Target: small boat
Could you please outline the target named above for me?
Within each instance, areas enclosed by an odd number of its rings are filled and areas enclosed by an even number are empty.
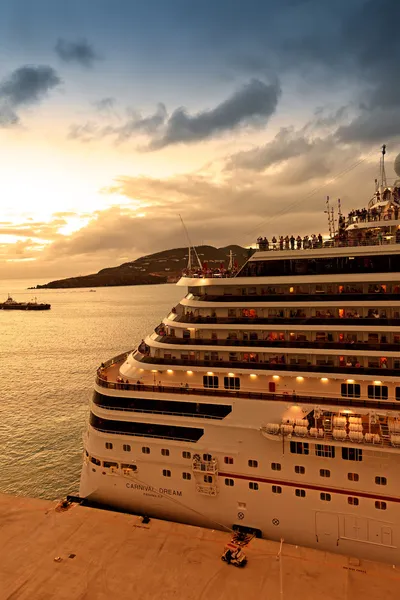
[[[46,303],[38,303],[36,297],[34,301],[28,302],[18,302],[13,299],[9,294],[7,299],[4,303],[0,303],[0,309],[7,310],[47,310],[51,308],[51,305]]]

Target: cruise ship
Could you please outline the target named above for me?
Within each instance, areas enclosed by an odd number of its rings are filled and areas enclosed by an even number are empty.
[[[205,268],[189,269],[176,284],[186,289],[186,295],[137,347],[102,364],[98,369],[87,431],[84,435],[84,457],[79,497],[130,512],[207,527],[252,532],[261,537],[395,564],[400,561],[400,320],[400,180],[389,186],[385,177],[383,148],[380,179],[367,206],[330,219],[330,239],[320,237],[258,239],[256,250],[240,269],[214,272]]]

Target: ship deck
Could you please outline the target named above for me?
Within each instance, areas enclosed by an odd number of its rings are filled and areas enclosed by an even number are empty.
[[[67,511],[57,512],[55,502],[0,494],[0,526],[1,534],[0,557],[0,599],[43,600],[75,599],[100,600],[138,598],[142,600],[203,600],[242,599],[245,595],[260,598],[310,600],[344,600],[352,598],[372,599],[396,597],[400,584],[400,568],[389,565],[283,544],[280,561],[278,555],[281,544],[267,540],[253,539],[245,550],[249,562],[243,570],[220,561],[223,548],[231,536],[227,533],[152,519],[147,525],[137,516],[84,507],[74,504]]]

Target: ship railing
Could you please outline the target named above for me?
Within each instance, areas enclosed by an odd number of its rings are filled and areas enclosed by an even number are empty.
[[[132,351],[131,349],[130,351],[126,351],[102,363],[102,366],[97,370],[99,371],[103,368],[108,368],[116,364],[118,364],[124,361],[125,361],[128,356]]]
[[[326,362],[321,361],[319,364],[312,364],[306,359],[302,362],[297,363],[283,362],[270,362],[234,360],[235,361],[217,360],[175,359],[145,356],[140,357],[136,356],[137,360],[142,363],[160,365],[167,365],[170,369],[176,366],[215,368],[224,368],[239,369],[243,368],[270,371],[285,371],[327,373],[334,373],[355,375],[358,374],[364,374],[383,376],[393,376],[400,377],[400,359],[395,359],[395,368],[385,367],[377,367],[364,365],[356,366],[347,366],[333,365],[327,358]],[[378,362],[380,357],[378,355],[375,362]]]
[[[390,351],[396,351],[400,352],[400,343],[375,343],[367,341],[347,342],[332,342],[325,340],[305,340],[301,341],[273,340],[244,340],[222,339],[190,338],[181,338],[165,336],[155,336],[155,340],[163,343],[179,345],[230,346],[256,347],[269,348],[303,348],[351,350],[376,350],[381,352]]]
[[[198,388],[194,387],[188,388],[176,386],[162,385],[125,384],[125,390],[139,392],[191,395],[230,399],[230,398],[250,400],[277,401],[290,402],[298,404],[325,405],[333,406],[388,410],[399,411],[399,402],[393,402],[389,400],[382,400],[366,399],[346,397],[341,398],[333,397],[310,396],[293,394],[282,394],[270,392],[259,392],[239,390],[221,390],[213,388]],[[119,385],[113,382],[101,380],[98,376],[95,381],[99,386],[111,389],[119,389]]]
[[[293,247],[288,247],[284,244],[282,248],[280,245],[279,240],[275,243],[270,242],[267,244],[263,242],[258,242],[256,247],[257,251],[272,251],[270,252],[280,251],[293,252],[326,248],[347,248],[377,246],[400,244],[400,236],[392,235],[383,233],[381,238],[376,237],[369,239],[360,240],[356,239],[332,239],[324,241],[322,244],[318,243],[313,244],[311,243],[305,246],[302,239],[299,246],[296,241]],[[385,221],[384,224],[376,225],[379,227],[389,226],[391,221]]]
[[[260,325],[280,324],[287,325],[339,325],[343,326],[352,325],[357,325],[362,327],[369,326],[400,326],[400,318],[395,317],[393,318],[382,317],[378,318],[365,316],[355,317],[318,317],[314,315],[299,317],[280,316],[276,315],[267,317],[213,317],[199,316],[193,317],[187,316],[183,316],[175,320],[178,322],[192,324],[214,324],[251,325],[255,324]],[[346,306],[346,299],[341,302]]]
[[[177,441],[186,442],[193,442],[198,441],[188,437],[184,438],[175,436],[158,435],[149,433],[140,433],[124,431],[120,431],[100,428],[90,424],[90,426],[97,431],[108,434],[113,434],[125,436],[130,436],[146,438],[163,439],[169,439]]]
[[[344,291],[335,293],[322,291],[310,292],[297,290],[296,293],[289,293],[282,291],[273,292],[266,294],[253,294],[248,296],[234,295],[226,295],[222,294],[218,295],[204,294],[196,296],[193,300],[203,302],[233,303],[250,302],[291,302],[308,301],[317,302],[337,301],[341,303],[347,300],[352,301],[380,301],[399,300],[399,292],[365,292],[361,291],[357,292]],[[207,305],[205,305],[202,309],[207,309]]]
[[[109,406],[96,403],[96,406],[102,409],[109,410],[129,412],[170,416],[188,417],[193,418],[198,418],[218,420],[222,420],[226,415],[220,416],[195,413],[176,412],[156,410],[149,410],[138,408],[133,407],[131,408],[115,406]]]

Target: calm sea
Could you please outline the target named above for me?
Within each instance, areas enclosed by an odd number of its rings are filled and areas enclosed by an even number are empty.
[[[0,311],[0,491],[15,494],[52,499],[56,499],[78,491],[82,454],[82,435],[88,415],[88,402],[91,395],[96,368],[103,361],[133,347],[154,328],[185,292],[184,288],[171,285],[137,286],[108,288],[97,288],[95,293],[85,289],[69,290],[26,290],[33,282],[1,281],[0,286],[0,301],[6,300],[8,292],[18,301],[28,301],[36,295],[38,302],[50,302],[51,310],[42,312],[26,311]]]

